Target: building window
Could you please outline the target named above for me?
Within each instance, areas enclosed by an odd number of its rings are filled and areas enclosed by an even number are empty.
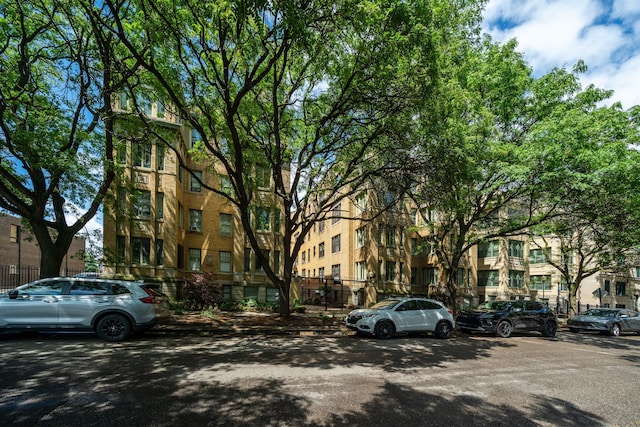
[[[410,284],[413,285],[417,284],[417,275],[418,269],[415,267],[411,267],[411,271]]]
[[[182,166],[180,164],[178,167],[178,181],[182,184],[183,182],[184,170]]]
[[[133,208],[135,217],[141,219],[151,219],[151,195],[150,191],[143,190],[139,190],[134,196]]]
[[[509,270],[509,288],[515,288],[519,289],[524,288],[524,271],[514,270]]]
[[[190,209],[189,212],[189,231],[200,232],[202,231],[202,211],[200,210]]]
[[[355,211],[356,215],[360,215],[367,210],[367,197],[366,193],[361,193],[356,196],[355,203]]]
[[[325,222],[322,220],[318,222],[318,232],[321,233],[325,231]]]
[[[164,193],[159,192],[157,193],[156,194],[156,219],[161,221],[164,217]]]
[[[202,171],[191,171],[190,178],[190,191],[193,192],[201,192],[202,188],[201,181],[202,183]]]
[[[497,287],[499,284],[499,274],[497,270],[482,270],[478,272],[478,286],[491,287]]]
[[[244,271],[246,272],[250,272],[251,270],[251,249],[249,248],[245,248],[244,251]]]
[[[534,290],[551,290],[551,275],[531,275],[530,280],[529,289]]]
[[[231,196],[233,189],[231,181],[229,177],[227,176],[221,176],[220,179],[220,191],[224,194]]]
[[[325,243],[323,242],[318,244],[318,254],[319,258],[323,258],[325,255]]]
[[[531,249],[530,251],[529,260],[531,264],[535,264],[546,263],[549,258],[550,254],[550,248],[547,248],[543,249]]]
[[[428,268],[424,268],[423,271],[423,285],[436,285],[438,282],[438,269],[434,267],[430,267]]]
[[[280,251],[274,251],[274,273],[277,275],[279,275],[280,271]]]
[[[304,250],[302,253],[301,263],[304,264],[306,263],[306,253]]]
[[[256,287],[245,287],[244,290],[244,299],[247,300],[257,301],[258,297],[258,288]]]
[[[378,230],[377,237],[378,238],[377,240],[379,245],[381,245],[383,244],[384,232],[384,226],[382,225],[378,225],[378,227],[377,232]]]
[[[177,249],[177,267],[180,269],[184,268],[184,248],[182,245],[178,244]]]
[[[158,266],[162,266],[164,263],[164,252],[163,243],[164,243],[162,239],[157,239],[156,242],[156,251],[155,258],[157,267]]]
[[[190,144],[189,148],[193,148],[198,142],[202,141],[202,138],[200,133],[195,129],[191,129],[190,136]]]
[[[230,214],[221,213],[220,216],[220,235],[223,236],[232,236],[232,215]]]
[[[332,276],[331,277],[335,279],[338,278],[340,278],[340,273],[341,267],[340,269],[340,264],[336,264],[331,266],[331,272]]]
[[[615,284],[616,297],[617,296],[622,296],[626,295],[626,282],[617,281]]]
[[[264,271],[264,265],[268,266],[270,261],[270,251],[266,249],[261,249],[260,251],[264,259],[262,262],[257,255],[256,257],[256,271],[260,272]]]
[[[116,238],[116,252],[117,262],[120,263],[125,263],[126,261],[125,250],[126,252],[126,240],[125,236],[119,235]]]
[[[334,224],[338,223],[341,219],[342,212],[341,207],[341,203],[339,203],[333,208],[332,217],[332,224]]]
[[[220,259],[220,264],[219,268],[220,272],[230,273],[232,271],[231,256],[231,252],[224,251],[220,251],[219,255]]]
[[[414,255],[418,254],[418,242],[417,238],[411,238],[411,254]]]
[[[360,261],[355,263],[355,276],[356,280],[364,281],[367,279],[366,274],[366,262],[362,261]]]
[[[276,288],[266,288],[266,302],[271,303],[275,303],[279,301],[279,290]]]
[[[256,184],[257,188],[261,188],[265,189],[270,188],[270,169],[266,167],[262,166],[256,166]]]
[[[156,103],[156,114],[158,118],[164,118],[165,116],[165,109],[164,100],[160,99],[158,99]]]
[[[385,280],[388,281],[395,281],[396,273],[396,262],[392,261],[386,261],[385,266]]]
[[[184,210],[183,206],[179,201],[178,203],[178,219],[177,217],[178,227],[181,229],[185,228],[184,227]]]
[[[524,245],[522,241],[516,240],[509,240],[508,244],[509,250],[509,257],[523,258],[524,256]]]
[[[411,224],[416,226],[419,225],[418,222],[418,213],[417,209],[412,209],[410,214],[411,218]]]
[[[131,240],[132,260],[132,264],[146,265],[150,264],[150,244],[151,242],[149,238],[132,237]]]
[[[157,144],[156,147],[157,166],[157,170],[164,170],[165,158],[165,148],[163,145]]]
[[[331,242],[331,251],[332,253],[336,253],[340,251],[341,250],[340,245],[340,234],[337,235],[332,237]]]
[[[366,229],[367,228],[363,227],[356,230],[355,237],[356,238],[355,245],[356,248],[359,248],[363,247],[366,243]]]
[[[133,143],[133,166],[141,167],[150,168],[151,164],[151,147],[149,144],[145,144]]]
[[[392,226],[386,226],[386,246],[389,247],[395,247],[396,245],[396,228]]]
[[[274,232],[278,234],[281,233],[281,211],[278,209],[274,209],[273,215],[274,219]]]
[[[499,241],[495,240],[488,242],[484,242],[479,245],[478,252],[478,257],[481,258],[493,257],[497,257],[499,253]]]
[[[257,231],[267,232],[270,231],[270,211],[268,208],[258,207],[256,210],[256,227]]]
[[[200,271],[201,269],[201,249],[197,248],[189,248],[189,257],[188,266],[189,270],[194,271]]]
[[[465,269],[463,268],[458,268],[457,271],[457,281],[456,283],[458,287],[465,287]]]

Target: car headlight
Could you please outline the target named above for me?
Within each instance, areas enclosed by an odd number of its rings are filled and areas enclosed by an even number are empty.
[[[367,318],[379,316],[379,314],[377,313],[373,313],[369,314],[365,314],[360,317],[364,318]]]

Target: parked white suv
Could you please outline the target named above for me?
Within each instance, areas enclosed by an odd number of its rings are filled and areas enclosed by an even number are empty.
[[[38,280],[0,294],[0,331],[24,331],[28,330],[43,331],[94,331],[101,339],[112,342],[121,341],[129,337],[133,331],[144,331],[170,315],[168,297],[157,289],[154,285],[137,282],[105,279],[58,277]]]
[[[360,309],[350,312],[346,319],[346,327],[360,334],[374,335],[378,338],[387,339],[397,333],[420,332],[432,332],[439,338],[449,338],[455,326],[452,311],[438,301],[424,298],[390,298],[377,303],[368,309]]]

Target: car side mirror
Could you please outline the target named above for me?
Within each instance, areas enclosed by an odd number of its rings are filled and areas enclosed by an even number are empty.
[[[18,295],[19,295],[19,291],[14,289],[15,290],[10,290],[8,293],[9,299],[17,299]]]

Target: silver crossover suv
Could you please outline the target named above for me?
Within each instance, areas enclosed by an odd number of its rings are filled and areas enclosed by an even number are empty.
[[[94,331],[101,339],[114,342],[123,340],[130,336],[133,331],[141,331],[151,328],[158,322],[167,318],[170,313],[168,297],[152,285],[139,282],[103,279],[58,277],[38,280],[21,286],[10,291],[0,294],[0,331],[23,331],[27,330],[42,331]]]
[[[452,312],[439,301],[423,298],[390,298],[377,303],[368,309],[360,309],[350,312],[346,319],[346,327],[360,334],[372,335],[382,339],[387,339],[396,333],[421,332],[429,332],[434,333],[436,337],[445,339],[450,337],[455,324]]]

